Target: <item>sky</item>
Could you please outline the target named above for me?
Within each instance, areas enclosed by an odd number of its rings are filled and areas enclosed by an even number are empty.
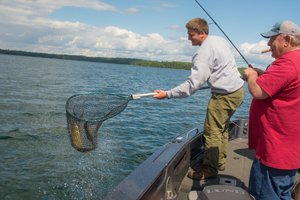
[[[0,0],[0,49],[18,50],[32,52],[77,55],[96,57],[136,58],[149,60],[190,62],[198,47],[193,47],[187,37],[186,23],[192,19],[199,17],[204,19],[209,23],[210,29],[209,35],[216,35],[224,38],[229,42],[224,35],[197,3],[193,0],[58,0]],[[209,14],[252,66],[263,69],[274,60],[269,53],[261,54],[262,50],[270,49],[267,45],[268,39],[261,37],[260,32],[269,31],[276,22],[284,20],[290,20],[300,26],[299,7],[300,9],[300,0],[273,1],[269,0],[259,1],[232,0],[228,1],[220,0],[197,0]],[[247,67],[246,63],[231,45],[238,67]]]

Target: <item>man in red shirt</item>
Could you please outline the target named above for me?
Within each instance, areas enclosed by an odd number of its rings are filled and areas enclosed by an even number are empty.
[[[264,72],[262,70],[249,68],[244,71],[243,75],[248,84],[248,89],[253,98],[250,109],[249,118],[249,149],[255,149],[256,151],[250,174],[249,185],[249,193],[253,195],[257,200],[274,199],[291,199],[291,192],[297,170],[300,166],[300,150],[299,146],[300,142],[300,30],[298,26],[290,21],[280,21],[275,24],[270,31],[261,33],[262,36],[270,39],[268,43],[272,52],[272,56],[277,60]]]

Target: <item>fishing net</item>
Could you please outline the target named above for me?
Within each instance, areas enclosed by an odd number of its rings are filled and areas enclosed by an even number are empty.
[[[121,112],[127,107],[128,103],[132,98],[132,96],[124,96],[112,94],[104,93],[81,93],[73,96],[69,98],[66,104],[66,108],[68,129],[72,146],[77,150],[82,152],[94,150],[98,147],[97,133],[100,127],[104,121],[110,118],[115,116]]]

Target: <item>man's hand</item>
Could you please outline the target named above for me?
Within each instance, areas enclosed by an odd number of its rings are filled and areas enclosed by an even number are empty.
[[[248,85],[248,89],[250,93],[253,97],[253,98],[258,99],[265,99],[269,97],[269,95],[257,84],[256,80],[258,77],[260,73],[260,76],[263,72],[261,70],[254,68],[248,68],[244,70],[243,75],[244,79],[247,81]]]
[[[161,90],[155,90],[156,93],[159,93],[155,95],[154,94],[153,98],[162,99],[167,98],[167,93],[165,91]]]
[[[248,68],[244,70],[243,75],[244,78],[247,82],[250,76],[256,79],[258,77],[258,73],[255,68]]]
[[[261,75],[265,72],[260,69],[256,68],[255,68],[254,69],[257,73],[259,77]]]

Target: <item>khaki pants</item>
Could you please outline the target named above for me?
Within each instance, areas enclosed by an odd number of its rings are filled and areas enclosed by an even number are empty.
[[[226,162],[228,142],[228,130],[230,118],[234,113],[237,108],[241,105],[244,99],[244,87],[243,87],[233,93],[229,94],[221,94],[213,93],[207,107],[207,111],[206,116],[204,127],[205,147],[205,159],[203,165],[207,168],[214,174],[218,174],[218,167]]]

